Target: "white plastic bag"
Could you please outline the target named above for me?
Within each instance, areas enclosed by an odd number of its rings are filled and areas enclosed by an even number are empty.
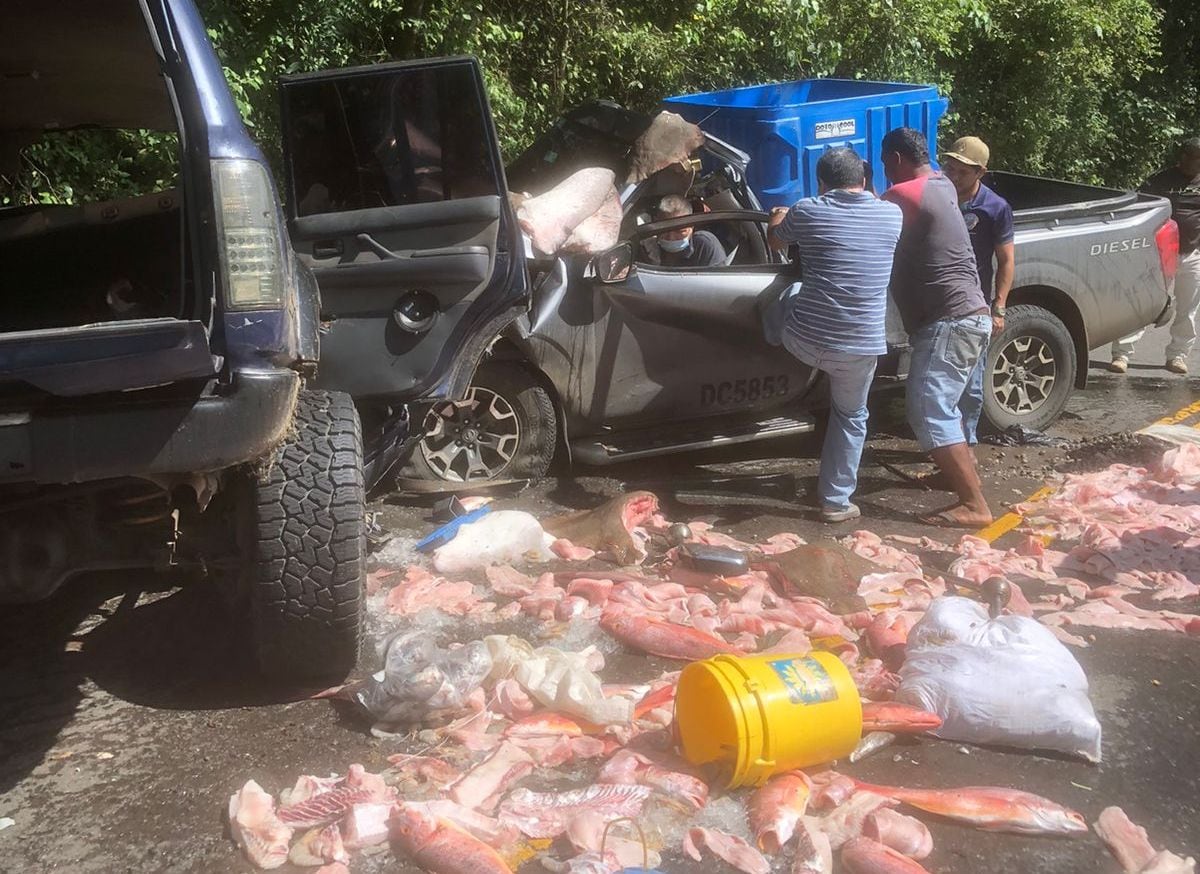
[[[594,653],[594,646],[579,652],[566,652],[553,647],[534,648],[522,638],[494,634],[484,639],[492,664],[489,680],[493,682],[506,677],[514,678],[531,697],[548,709],[585,720],[597,725],[628,725],[632,718],[633,703],[627,699],[619,697],[605,698],[599,677],[588,665]]]
[[[936,713],[944,722],[933,734],[949,740],[1063,752],[1098,762],[1101,757],[1101,728],[1088,697],[1088,681],[1078,662],[1049,629],[1032,619],[1008,615],[990,621],[985,607],[963,597],[937,598],[909,635],[906,659],[896,700]]]
[[[545,532],[538,520],[530,514],[522,511],[492,511],[477,521],[462,525],[452,540],[433,552],[433,566],[439,574],[452,574],[499,564],[517,565],[528,562],[545,562],[555,557],[549,548],[555,538]]]

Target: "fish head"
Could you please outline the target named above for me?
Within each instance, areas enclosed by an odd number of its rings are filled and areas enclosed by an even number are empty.
[[[1087,832],[1089,827],[1083,816],[1077,812],[1071,809],[1055,805],[1037,811],[1036,818],[1039,822],[1039,831],[1062,834]]]
[[[438,829],[438,820],[427,811],[405,804],[400,804],[392,812],[387,823],[391,838],[408,847],[419,847],[428,841]]]

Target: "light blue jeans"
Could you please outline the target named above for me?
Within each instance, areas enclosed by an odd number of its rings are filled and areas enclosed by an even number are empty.
[[[987,367],[988,341],[985,341],[982,351],[970,376],[966,390],[959,405],[962,414],[964,435],[968,444],[972,446],[978,444],[977,431],[984,404],[984,389]]]
[[[991,317],[987,313],[957,318],[939,320],[910,333],[909,341],[912,349],[906,387],[907,417],[922,451],[926,451],[967,442],[965,431],[965,416],[962,405],[970,381],[990,337]]]
[[[847,508],[857,485],[858,471],[867,432],[868,413],[867,402],[870,388],[877,363],[877,356],[857,355],[824,349],[801,341],[785,330],[782,337],[784,347],[800,361],[826,374],[830,382],[831,411],[822,450],[818,488],[818,493],[822,508],[833,510]]]

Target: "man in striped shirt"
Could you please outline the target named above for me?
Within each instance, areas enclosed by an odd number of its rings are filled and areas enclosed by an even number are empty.
[[[818,491],[821,518],[828,523],[858,518],[860,510],[850,499],[855,491],[868,420],[867,399],[879,355],[887,352],[885,326],[888,287],[894,253],[902,228],[902,210],[865,190],[865,163],[852,149],[843,147],[827,150],[816,165],[820,196],[773,210],[769,225],[769,243],[775,250],[797,245],[804,279],[790,310],[783,335],[783,345],[802,362],[825,373],[830,381],[831,412],[822,452]]]

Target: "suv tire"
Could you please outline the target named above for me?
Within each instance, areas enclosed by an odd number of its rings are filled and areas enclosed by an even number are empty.
[[[487,482],[499,479],[538,479],[546,475],[552,463],[557,444],[557,422],[554,404],[547,391],[527,368],[515,362],[491,361],[480,367],[472,381],[467,397],[474,405],[446,402],[434,407],[420,424],[423,429],[433,422],[442,430],[425,436],[416,444],[401,478],[447,483]]]
[[[236,504],[242,563],[241,589],[248,608],[255,659],[262,674],[282,681],[340,680],[354,667],[359,655],[365,555],[365,504],[360,423],[352,400],[344,393],[300,390],[292,430],[263,467],[242,479]]]
[[[1059,318],[1047,310],[1035,305],[1019,305],[1008,308],[1004,330],[990,340],[984,385],[984,418],[994,428],[1001,431],[1016,424],[1034,430],[1043,430],[1059,417],[1072,393],[1077,364],[1075,344],[1069,330]]]

